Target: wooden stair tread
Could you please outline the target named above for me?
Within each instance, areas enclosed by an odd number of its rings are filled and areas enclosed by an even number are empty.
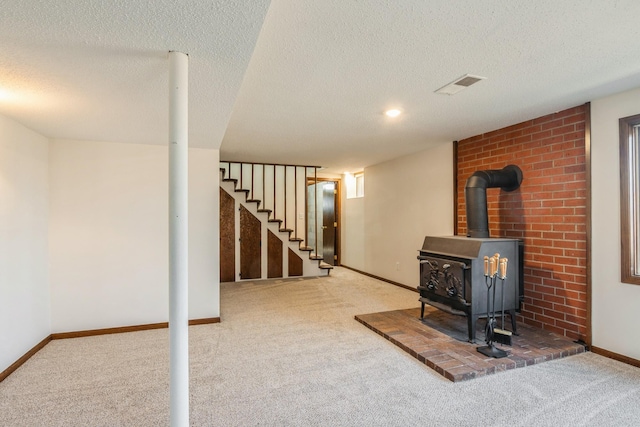
[[[245,208],[249,208],[249,212],[254,212],[255,218],[262,223],[261,228],[270,223],[277,224],[277,229],[273,227],[268,227],[272,232],[290,233],[285,237],[277,234],[276,238],[283,243],[287,240],[296,243],[288,246],[285,242],[284,250],[288,247],[290,251],[297,253],[302,265],[297,267],[299,261],[296,261],[296,272],[300,269],[299,275],[310,274],[321,276],[330,274],[330,270],[335,268],[330,263],[324,262],[324,257],[316,252],[318,247],[307,246],[306,232],[301,233],[306,237],[298,237],[299,228],[296,220],[296,225],[292,224],[291,229],[287,226],[289,222],[287,216],[289,204],[285,196],[285,215],[280,214],[280,209],[276,210],[276,200],[274,195],[272,209],[267,208],[269,200],[264,191],[260,192],[261,199],[256,199],[253,190],[253,163],[251,167],[252,182],[249,190],[241,183],[243,177],[233,178],[231,173],[236,170],[231,167],[232,162],[220,163],[219,170],[220,182],[232,183],[233,189],[226,184],[220,185],[221,189],[232,189],[228,191],[232,196],[237,209],[238,203]],[[276,173],[282,171],[273,164],[273,180],[274,192],[276,184],[275,179]],[[249,166],[240,162],[233,162],[234,167],[240,165],[240,173],[244,176],[242,166]],[[231,204],[230,198],[226,196],[227,209]],[[264,170],[266,165],[262,165],[262,176],[266,180]],[[260,216],[259,213],[267,213],[267,216]],[[285,219],[277,219],[278,214]],[[280,165],[285,167],[285,178],[287,165]],[[237,193],[245,195],[243,199]],[[309,178],[302,177],[303,181]],[[297,172],[298,166],[294,166]],[[256,205],[248,205],[253,202]],[[303,257],[305,253],[308,258]],[[285,193],[287,188],[285,183]],[[270,238],[275,237],[270,234]],[[309,272],[305,271],[310,268]],[[235,217],[237,220],[237,212]]]

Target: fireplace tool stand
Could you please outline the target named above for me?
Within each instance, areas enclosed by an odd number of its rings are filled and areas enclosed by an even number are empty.
[[[489,259],[488,255],[484,257],[484,269],[485,281],[487,288],[487,319],[485,327],[485,338],[486,346],[478,347],[477,351],[489,357],[497,358],[501,358],[509,356],[507,352],[496,347],[495,342],[496,325],[495,306],[496,289],[498,278],[501,282],[501,290],[502,298],[504,298],[504,282],[506,278],[507,264],[507,258],[500,259],[497,253]],[[502,316],[504,323],[504,306]],[[492,300],[492,304],[490,306],[490,300]]]

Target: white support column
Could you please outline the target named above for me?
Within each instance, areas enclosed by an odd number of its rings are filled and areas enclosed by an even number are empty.
[[[170,70],[169,75],[169,320],[170,342],[170,427],[189,427],[189,359],[188,336],[188,57],[185,53],[171,51],[169,55]]]

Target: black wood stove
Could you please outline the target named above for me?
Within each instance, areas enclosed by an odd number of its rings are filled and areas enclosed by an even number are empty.
[[[427,236],[419,253],[420,269],[420,283],[418,287],[421,305],[421,318],[423,318],[425,303],[453,314],[467,316],[468,338],[471,343],[475,341],[475,326],[478,319],[487,315],[487,289],[484,273],[484,256],[492,257],[497,253],[503,258],[509,258],[509,263],[506,280],[499,285],[504,287],[504,310],[510,314],[512,329],[516,333],[515,310],[519,309],[520,299],[520,274],[515,271],[520,264],[519,241],[515,239],[487,238],[470,238],[462,236],[434,237]],[[496,309],[500,310],[501,301],[499,300]],[[499,287],[498,292],[503,291]]]
[[[524,292],[522,268],[523,246],[518,239],[490,238],[489,234],[486,189],[498,187],[505,191],[512,191],[518,188],[522,181],[522,172],[518,166],[509,165],[500,170],[477,171],[468,179],[465,188],[467,222],[468,236],[435,237],[427,236],[419,253],[420,269],[420,282],[418,286],[421,305],[421,318],[424,318],[424,305],[428,304],[451,313],[467,316],[469,342],[475,342],[475,326],[477,319],[488,315],[487,300],[488,288],[485,273],[484,257],[492,257],[497,253],[499,257],[508,259],[506,279],[500,283],[501,288],[497,291],[504,294],[503,310],[510,314],[513,332],[516,333],[515,311],[519,309]],[[494,308],[502,312],[502,297]]]

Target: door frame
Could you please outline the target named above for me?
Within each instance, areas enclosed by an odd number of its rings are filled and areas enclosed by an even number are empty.
[[[306,185],[307,189],[311,185],[322,182],[336,182],[335,204],[334,202],[335,209],[336,221],[335,253],[336,256],[334,266],[341,266],[341,213],[342,178],[331,178],[319,177],[315,179],[312,177],[307,177]],[[309,224],[308,211],[308,191],[305,191],[305,233],[307,232]],[[308,243],[308,238],[305,243]]]

